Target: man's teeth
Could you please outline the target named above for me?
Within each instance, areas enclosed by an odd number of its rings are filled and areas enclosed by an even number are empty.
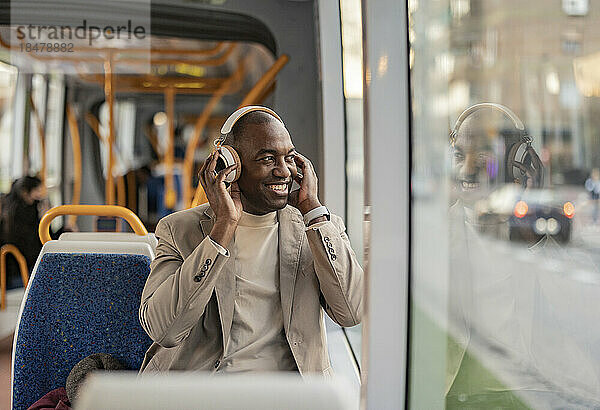
[[[276,184],[272,185],[268,185],[270,189],[275,190],[273,191],[283,192],[287,191],[287,184]]]
[[[475,182],[467,182],[463,181],[462,183],[462,187],[465,189],[476,189],[479,187],[479,183]]]

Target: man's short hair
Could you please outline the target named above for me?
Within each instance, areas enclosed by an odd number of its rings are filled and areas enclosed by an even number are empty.
[[[252,111],[240,118],[234,125],[229,133],[228,133],[224,144],[234,147],[239,147],[240,141],[242,140],[248,126],[251,125],[257,125],[268,124],[272,122],[280,122],[277,118],[266,112],[262,111]]]

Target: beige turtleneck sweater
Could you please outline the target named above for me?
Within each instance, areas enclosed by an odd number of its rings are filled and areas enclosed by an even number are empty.
[[[284,332],[279,279],[279,259],[278,224],[276,212],[258,216],[244,212],[237,227],[231,248],[236,275],[236,288],[232,326],[220,371],[227,372],[296,370],[297,368]]]

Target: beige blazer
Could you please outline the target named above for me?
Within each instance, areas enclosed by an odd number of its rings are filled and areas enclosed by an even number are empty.
[[[196,370],[215,371],[220,367],[225,345],[229,338],[234,308],[235,278],[233,258],[220,254],[208,237],[214,222],[214,214],[211,208],[207,204],[175,213],[161,219],[156,229],[158,244],[151,271],[143,291],[139,315],[142,326],[154,342],[146,353],[140,372],[172,370]],[[342,326],[354,326],[361,321],[363,286],[363,272],[350,245],[342,219],[334,214],[328,222],[317,224],[307,232],[300,212],[295,208],[288,206],[278,212],[279,228],[280,288],[285,333],[300,373],[330,373],[322,306],[333,320]]]

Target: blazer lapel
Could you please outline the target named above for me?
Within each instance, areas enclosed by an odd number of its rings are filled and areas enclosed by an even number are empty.
[[[284,328],[287,334],[291,319],[291,315],[294,291],[302,243],[305,236],[304,225],[301,217],[288,206],[278,212],[279,224],[279,263],[281,304],[283,313],[284,324]]]
[[[231,260],[225,264],[224,263],[220,276],[215,285],[215,289],[217,300],[223,339],[223,348],[225,352],[231,328],[233,316],[234,304],[235,282],[235,274],[232,270],[235,265]],[[200,220],[201,228],[205,237],[208,236],[214,224],[215,218],[213,210],[208,206],[204,212],[205,218]],[[236,258],[232,250],[232,246],[229,247],[230,254],[230,258]]]

